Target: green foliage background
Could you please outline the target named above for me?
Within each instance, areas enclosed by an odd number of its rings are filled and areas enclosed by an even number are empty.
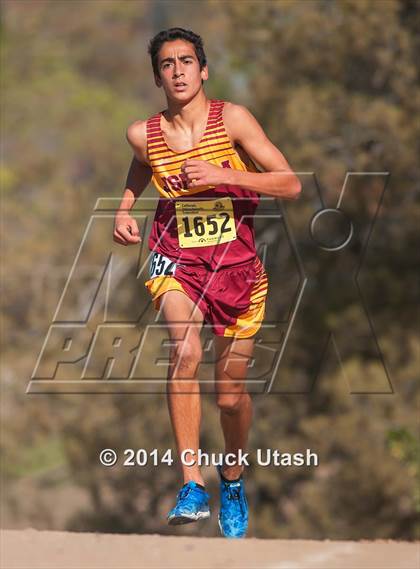
[[[347,171],[390,171],[391,179],[365,261],[366,296],[395,393],[379,395],[352,395],[335,360],[307,395],[254,396],[255,414],[250,448],[278,448],[292,452],[309,447],[320,454],[319,468],[250,468],[247,476],[252,518],[251,535],[266,538],[415,538],[419,498],[418,378],[419,354],[417,287],[419,204],[419,50],[420,4],[414,1],[216,1],[139,2],[132,0],[43,1],[4,0],[1,29],[2,132],[2,265],[3,269],[2,320],[2,506],[3,526],[100,531],[217,534],[215,517],[208,525],[171,529],[163,521],[180,483],[174,468],[104,468],[97,461],[101,448],[174,448],[164,395],[25,395],[25,390],[88,221],[98,198],[117,198],[121,195],[131,154],[124,137],[127,124],[164,108],[163,95],[155,88],[146,49],[148,41],[159,29],[181,24],[203,35],[211,72],[206,88],[208,96],[229,99],[247,105],[298,172],[315,171],[327,198],[336,199]],[[222,450],[217,410],[211,396],[203,396],[202,448]],[[343,369],[374,385],[383,372],[368,356],[355,351],[342,354]],[[340,323],[356,336],[361,326],[351,304],[339,313]],[[284,371],[284,380],[291,384],[308,371],[298,351],[293,365]],[[106,251],[112,249],[110,220],[94,247]],[[128,317],[139,291],[122,289],[121,299]],[[204,469],[211,495],[216,496],[216,476],[212,469]],[[281,312],[283,300],[272,288],[269,306]],[[358,213],[369,211],[369,186]],[[95,266],[96,258],[92,251],[86,267]],[[133,248],[125,256],[135,267]],[[308,318],[306,330],[314,330],[315,322]],[[79,281],[81,290],[90,283],[87,277]]]

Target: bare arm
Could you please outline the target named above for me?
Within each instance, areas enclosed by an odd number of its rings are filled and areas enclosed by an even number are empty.
[[[244,188],[262,194],[269,195],[285,199],[296,199],[301,191],[301,183],[278,148],[269,140],[264,131],[252,114],[243,106],[226,103],[224,113],[224,121],[227,132],[232,142],[241,146],[252,160],[260,166],[264,171],[259,173],[247,172],[226,168],[220,168],[200,160],[187,160],[183,168],[190,182],[189,186],[226,184],[239,185]]]
[[[138,121],[129,127],[127,131],[127,139],[134,151],[134,155],[128,173],[125,188],[121,203],[115,217],[114,233],[113,237],[115,242],[125,245],[134,244],[140,242],[139,232],[136,220],[132,217],[129,214],[137,199],[143,192],[149,183],[152,175],[152,171],[146,160],[146,134],[144,122]]]

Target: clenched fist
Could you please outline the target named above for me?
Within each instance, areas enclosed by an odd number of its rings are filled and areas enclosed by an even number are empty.
[[[138,227],[136,220],[126,213],[119,213],[116,215],[114,229],[113,237],[114,241],[125,246],[135,244],[140,242],[141,240]]]

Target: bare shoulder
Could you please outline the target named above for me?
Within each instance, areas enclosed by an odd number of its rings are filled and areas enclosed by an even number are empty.
[[[127,140],[132,147],[138,159],[144,162],[147,162],[147,129],[146,131],[147,124],[147,120],[138,120],[129,125],[127,129],[126,136]]]
[[[230,138],[235,142],[241,143],[244,137],[251,137],[255,135],[261,135],[262,131],[261,127],[251,112],[243,105],[237,104],[230,102],[225,102],[224,106],[223,115],[224,124]]]
[[[223,113],[225,121],[234,122],[240,120],[246,119],[253,116],[252,115],[249,110],[243,105],[237,104],[227,101],[224,104],[224,108]]]

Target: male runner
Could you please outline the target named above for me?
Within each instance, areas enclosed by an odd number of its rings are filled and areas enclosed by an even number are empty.
[[[168,108],[144,121],[137,121],[128,127],[127,138],[134,152],[123,198],[115,219],[114,240],[124,246],[140,242],[138,226],[128,212],[151,179],[160,195],[149,242],[153,254],[149,279],[145,284],[152,297],[155,308],[163,313],[172,343],[167,389],[168,405],[179,457],[184,449],[198,451],[201,414],[200,395],[197,371],[202,355],[200,332],[203,322],[212,326],[216,359],[215,386],[225,444],[225,457],[230,453],[237,459],[241,450],[245,453],[252,414],[251,399],[245,387],[248,360],[252,356],[254,339],[264,317],[268,278],[255,249],[253,217],[260,194],[294,200],[300,193],[300,183],[281,153],[270,141],[257,121],[245,107],[224,101],[208,99],[203,88],[208,72],[202,39],[193,32],[178,27],[158,33],[151,41],[149,47],[156,86],[164,89]],[[222,534],[227,537],[245,537],[248,523],[248,510],[242,473],[243,468],[236,459],[231,465],[224,464],[218,468],[221,498],[219,524]],[[177,497],[177,503],[168,515],[168,524],[182,524],[210,517],[208,498],[199,464],[182,464],[184,483]],[[259,173],[254,162],[264,171]]]

